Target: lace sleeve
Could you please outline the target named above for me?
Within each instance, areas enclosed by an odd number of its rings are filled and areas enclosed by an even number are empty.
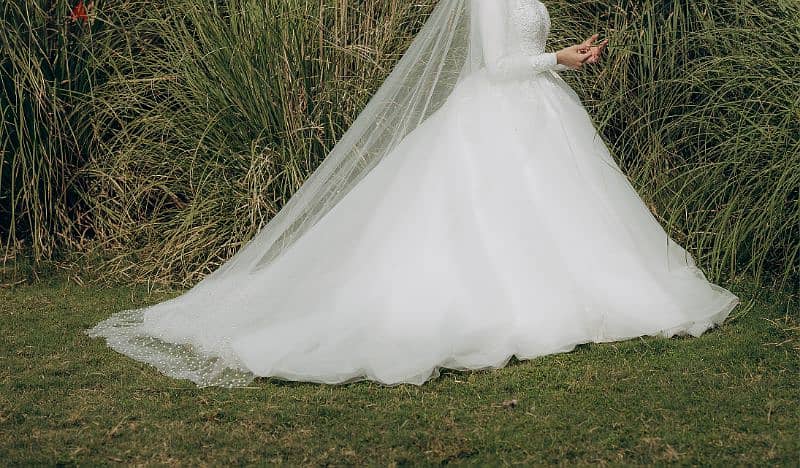
[[[557,63],[556,53],[554,52],[531,55],[518,52],[509,52],[506,42],[506,25],[508,13],[506,3],[502,1],[490,0],[492,1],[478,1],[473,3],[477,8],[480,34],[483,48],[486,67],[491,77],[496,80],[510,80],[527,78],[534,74],[552,70],[565,70],[569,68]]]

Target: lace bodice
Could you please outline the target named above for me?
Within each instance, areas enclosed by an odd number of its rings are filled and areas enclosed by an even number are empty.
[[[512,0],[509,4],[510,8],[509,15],[509,20],[511,27],[507,30],[510,46],[518,48],[521,52],[533,55],[543,53],[550,28],[550,19],[546,6],[538,0]]]
[[[489,73],[495,80],[526,79],[538,73],[550,70],[567,70],[566,66],[557,64],[556,54],[544,52],[551,24],[549,14],[545,5],[540,0],[474,0],[474,11],[478,16],[479,31],[484,52],[484,62]]]

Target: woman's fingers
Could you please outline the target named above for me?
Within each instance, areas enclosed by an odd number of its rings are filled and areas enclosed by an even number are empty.
[[[607,39],[595,46],[591,46],[588,51],[588,57],[584,57],[583,63],[588,64],[594,64],[599,62],[601,58],[603,50],[608,43]]]
[[[594,34],[583,42],[583,43],[580,44],[585,47],[591,47],[595,41],[599,38],[599,34]]]
[[[596,46],[593,46],[591,52],[591,58],[586,63],[597,63],[600,59],[603,51],[608,43],[608,38]]]
[[[598,45],[594,45],[595,41],[599,38],[599,34],[594,34],[583,42],[573,47],[576,47],[577,51],[581,53],[590,52],[594,51],[596,48],[608,42],[607,38],[604,42]]]
[[[565,52],[566,61],[565,62],[569,67],[577,70],[589,60],[594,55],[592,47],[588,47],[582,44],[575,45],[566,48],[561,52]]]

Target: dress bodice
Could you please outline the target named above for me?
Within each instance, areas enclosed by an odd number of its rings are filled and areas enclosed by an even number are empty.
[[[527,55],[536,55],[544,52],[551,24],[549,15],[546,7],[540,0],[507,0],[509,5],[507,34],[508,38],[508,49],[516,49],[521,53]]]
[[[539,73],[551,70],[560,71],[568,68],[557,63],[557,54],[544,52],[551,24],[547,8],[540,0],[473,0],[473,13],[476,17],[479,30],[475,32],[480,35],[483,52],[483,62],[491,77],[498,81],[528,79]]]

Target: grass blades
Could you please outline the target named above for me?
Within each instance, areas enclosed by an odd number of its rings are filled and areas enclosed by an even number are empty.
[[[146,293],[144,288],[79,286],[63,277],[53,276],[37,284],[0,289],[0,331],[7,338],[0,343],[4,364],[0,369],[0,457],[8,464],[102,464],[239,465],[284,463],[295,465],[428,465],[459,462],[481,465],[609,464],[614,465],[796,465],[800,451],[800,358],[800,317],[785,299],[749,281],[733,284],[733,291],[747,300],[722,327],[697,338],[649,338],[581,347],[573,352],[517,362],[497,371],[447,372],[421,387],[406,385],[388,388],[365,382],[334,386],[260,379],[247,389],[198,388],[187,381],[174,380],[107,348],[102,340],[90,339],[81,332],[113,311],[142,306],[172,297],[174,292]]]

